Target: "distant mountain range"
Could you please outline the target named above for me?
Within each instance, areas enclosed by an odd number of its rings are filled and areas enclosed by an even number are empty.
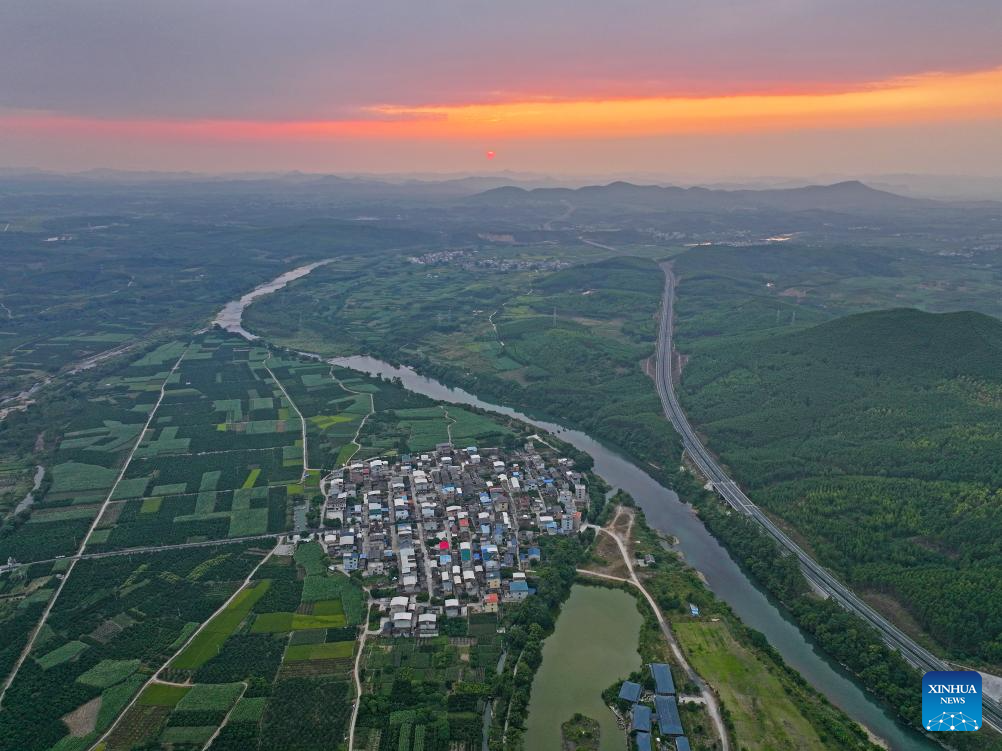
[[[527,208],[569,203],[582,210],[622,209],[634,212],[707,212],[773,211],[788,212],[824,211],[848,213],[906,212],[939,207],[972,208],[998,208],[999,204],[983,201],[956,203],[903,195],[852,180],[825,185],[762,188],[741,186],[691,187],[637,184],[623,181],[569,188],[567,182],[541,175],[504,172],[488,175],[433,176],[379,175],[344,176],[301,172],[208,175],[190,172],[151,172],[98,169],[68,174],[0,167],[0,187],[42,193],[59,192],[84,186],[101,185],[110,192],[137,190],[156,194],[187,192],[193,195],[265,195],[278,193],[346,205],[383,202],[438,203],[481,208]]]
[[[582,208],[607,208],[622,206],[636,210],[698,212],[775,211],[798,212],[802,211],[875,212],[913,210],[947,205],[933,200],[912,198],[872,188],[858,181],[846,181],[830,185],[766,190],[718,190],[699,187],[686,188],[637,185],[625,182],[616,182],[602,186],[592,186],[575,189],[561,188],[538,188],[529,190],[513,186],[501,187],[483,192],[467,199],[468,203],[499,207],[567,203]]]

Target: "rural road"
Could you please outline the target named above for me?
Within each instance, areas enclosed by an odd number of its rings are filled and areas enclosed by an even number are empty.
[[[369,635],[378,635],[378,631],[372,632],[368,631],[368,621],[363,625],[353,668],[353,678],[355,686],[355,698],[353,704],[349,727],[347,751],[351,751],[354,747],[354,738],[362,694],[362,687],[360,675],[361,665],[366,640]],[[365,611],[367,619],[372,602],[371,598],[367,600]]]
[[[629,573],[628,578],[593,572],[586,569],[576,569],[579,574],[632,584],[644,597],[654,612],[661,629],[676,661],[683,669],[688,677],[700,690],[702,700],[715,727],[716,733],[721,740],[722,751],[730,751],[730,744],[717,698],[708,685],[689,664],[660,608],[655,600],[638,578],[624,540],[613,529],[587,524],[583,528],[590,528],[610,536],[616,543]],[[616,523],[614,519],[610,527]]]
[[[686,453],[699,470],[712,484],[714,490],[734,509],[750,517],[764,528],[784,550],[797,557],[805,576],[813,586],[878,630],[886,644],[901,653],[905,660],[921,671],[947,671],[952,669],[946,662],[919,645],[857,596],[808,554],[768,518],[727,474],[699,438],[681,407],[674,390],[672,360],[673,308],[676,281],[669,264],[662,264],[666,282],[662,305],[656,356],[656,385],[666,415],[682,438]],[[986,695],[983,699],[983,720],[997,730],[1002,730],[1002,706]]]

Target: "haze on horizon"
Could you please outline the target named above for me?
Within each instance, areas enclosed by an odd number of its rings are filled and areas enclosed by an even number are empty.
[[[65,170],[106,168],[202,171],[500,172],[506,170],[579,174],[644,172],[714,177],[899,172],[1002,176],[1002,5],[992,0],[947,4],[933,0],[685,0],[681,2],[564,0],[475,3],[441,0],[364,3],[260,0],[97,2],[10,0],[0,29],[0,165]]]

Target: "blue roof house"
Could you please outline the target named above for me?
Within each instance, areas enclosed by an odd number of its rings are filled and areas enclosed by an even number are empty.
[[[641,685],[637,683],[629,681],[624,681],[619,692],[618,698],[635,704],[639,701],[642,691]]]

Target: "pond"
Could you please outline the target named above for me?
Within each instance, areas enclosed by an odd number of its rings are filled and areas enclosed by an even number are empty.
[[[543,642],[543,660],[532,684],[524,748],[544,751],[559,750],[561,740],[560,725],[578,712],[597,720],[601,728],[600,751],[626,751],[625,733],[618,726],[615,716],[602,700],[601,694],[610,684],[641,667],[638,643],[642,618],[631,595],[619,590],[578,584],[574,586],[558,617],[555,632]]]

